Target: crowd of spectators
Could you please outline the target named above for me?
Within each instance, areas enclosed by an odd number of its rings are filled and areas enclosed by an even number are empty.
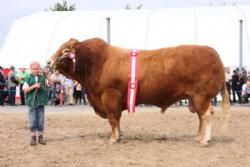
[[[230,103],[233,104],[237,103],[241,104],[248,103],[248,99],[250,94],[250,72],[248,72],[243,68],[240,72],[240,69],[238,68],[234,69],[231,74],[230,68],[228,66],[225,70],[226,78],[227,89],[229,93],[230,97]]]
[[[41,75],[46,75],[47,81],[47,90],[49,101],[49,105],[77,105],[82,104],[87,105],[87,99],[85,93],[84,87],[78,82],[65,77],[57,71],[48,74],[45,67],[44,69],[41,69]],[[14,66],[12,66],[8,69],[4,69],[4,68],[0,66],[0,105],[9,105],[13,106],[18,104],[16,103],[17,91],[19,87],[20,105],[25,105],[25,96],[22,89],[25,79],[30,75],[28,70],[25,68],[20,68],[17,72]],[[244,68],[241,70],[237,68],[231,71],[228,66],[225,70],[226,85],[230,96],[230,103],[233,104],[237,103],[242,104],[249,102],[250,92],[250,72],[247,72]],[[212,105],[217,105],[217,98],[215,97],[212,101]],[[186,99],[183,104],[187,104]],[[183,105],[182,101],[180,101],[180,105]]]
[[[46,75],[47,80],[46,85],[49,101],[48,105],[77,105],[82,104],[87,105],[86,95],[85,94],[84,87],[79,83],[64,76],[57,71],[52,72],[48,72],[46,68],[42,68],[40,75]],[[23,86],[25,79],[30,75],[28,70],[25,68],[21,68],[17,71],[13,65],[9,69],[5,69],[0,66],[0,106],[7,105],[13,106],[18,105],[25,105],[25,97],[23,90]],[[18,96],[21,102],[17,103],[16,100]]]
[[[230,103],[231,105],[236,104],[245,104],[249,103],[250,93],[250,71],[246,72],[248,71],[244,68],[243,67],[241,71],[239,68],[235,68],[235,69],[231,71],[232,70],[228,67],[226,67],[225,70],[225,78],[227,89],[228,90]],[[216,95],[211,101],[212,105],[216,106],[218,104],[217,97]],[[188,105],[188,101],[187,100],[183,100],[178,103],[180,105]]]

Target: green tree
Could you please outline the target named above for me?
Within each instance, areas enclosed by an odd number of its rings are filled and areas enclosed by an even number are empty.
[[[57,2],[58,3],[54,4],[54,6],[49,8],[50,11],[72,11],[76,10],[76,5],[75,4],[69,5],[68,6],[68,2],[66,0],[62,0],[62,2],[61,3]]]

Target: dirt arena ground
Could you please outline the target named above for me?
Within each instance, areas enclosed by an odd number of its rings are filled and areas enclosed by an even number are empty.
[[[67,107],[46,107],[46,127],[47,145],[29,146],[29,136],[27,111],[26,107],[10,107],[6,106],[0,108],[0,167],[62,167],[66,166],[75,167],[125,167],[129,166],[142,167],[250,167],[250,107],[243,106],[231,107],[231,115],[230,126],[227,133],[221,133],[221,109],[216,107],[213,127],[212,140],[209,147],[203,147],[193,140],[195,136],[198,126],[198,119],[196,114],[190,113],[186,107],[172,107],[167,110],[165,114],[160,114],[160,109],[153,107],[138,107],[136,114],[123,113],[121,124],[123,134],[121,140],[118,144],[108,145],[108,138],[110,134],[110,128],[107,120],[102,119],[94,114],[93,110],[89,107],[79,106]]]

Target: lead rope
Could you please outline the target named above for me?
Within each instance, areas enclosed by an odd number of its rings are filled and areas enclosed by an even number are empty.
[[[36,107],[38,106],[36,105],[37,106],[33,105],[35,104],[35,100],[37,96],[38,87],[37,89],[36,87],[33,100],[33,104],[32,107]]]

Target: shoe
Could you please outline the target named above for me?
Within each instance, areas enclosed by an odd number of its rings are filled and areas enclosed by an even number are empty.
[[[31,138],[30,145],[32,146],[36,145],[36,136],[32,136]]]
[[[46,145],[46,141],[41,134],[38,138],[38,143],[43,144],[41,145]]]

